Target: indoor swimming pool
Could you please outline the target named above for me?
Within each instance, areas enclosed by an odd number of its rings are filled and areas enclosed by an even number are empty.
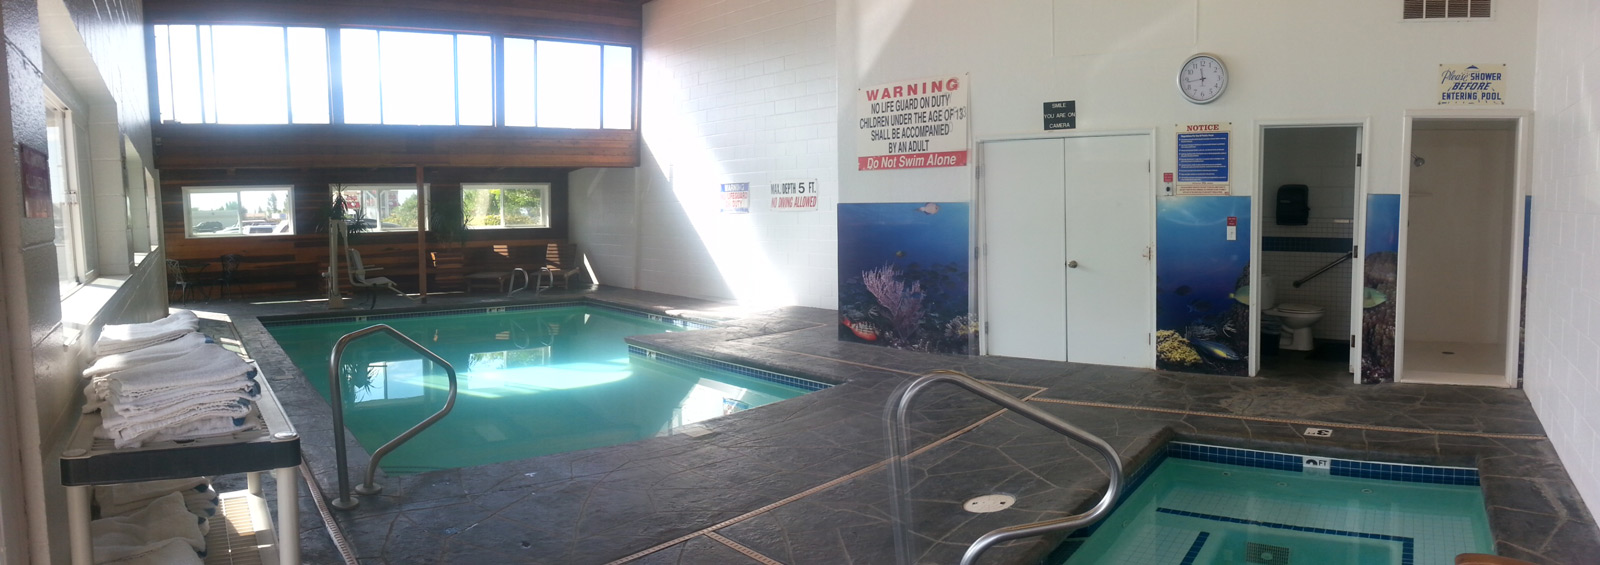
[[[1216,447],[1174,442],[1153,469],[1111,515],[1086,539],[1070,540],[1062,549],[1077,548],[1064,563],[1268,564],[1401,565],[1451,563],[1461,553],[1493,553],[1493,544],[1477,474],[1473,469],[1375,463]]]
[[[470,312],[432,312],[337,318],[325,321],[263,321],[269,332],[320,393],[327,398],[329,356],[334,343],[344,334],[383,322],[450,361],[458,373],[458,399],[452,413],[384,458],[381,467],[391,474],[480,465],[624,443],[667,434],[680,427],[805,394],[828,385],[743,367],[671,356],[628,346],[626,336],[682,331],[693,324],[590,304],[476,309]],[[369,451],[431,415],[444,404],[448,389],[446,371],[389,337],[376,335],[354,341],[344,353],[340,367],[346,426]]]

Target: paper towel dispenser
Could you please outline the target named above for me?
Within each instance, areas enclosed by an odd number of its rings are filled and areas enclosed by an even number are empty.
[[[1309,216],[1308,193],[1308,186],[1303,184],[1287,184],[1279,187],[1276,197],[1277,202],[1276,221],[1277,225],[1307,225]]]

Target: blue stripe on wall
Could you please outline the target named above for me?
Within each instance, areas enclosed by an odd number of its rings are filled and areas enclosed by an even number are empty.
[[[1343,253],[1351,251],[1353,244],[1353,238],[1303,237],[1262,237],[1262,251],[1295,252]]]

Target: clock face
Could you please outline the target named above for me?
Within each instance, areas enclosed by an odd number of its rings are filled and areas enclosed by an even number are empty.
[[[1211,55],[1201,54],[1189,58],[1181,68],[1177,78],[1177,84],[1180,91],[1189,101],[1201,104],[1209,103],[1219,98],[1226,88],[1228,80],[1226,68],[1219,59]]]

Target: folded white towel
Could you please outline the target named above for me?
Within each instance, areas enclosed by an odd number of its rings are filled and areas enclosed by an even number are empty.
[[[101,357],[130,351],[172,340],[198,330],[198,318],[192,311],[180,310],[162,319],[147,323],[116,325],[108,325],[103,327],[95,346],[96,355]]]
[[[260,388],[254,381],[240,377],[237,382],[187,390],[175,389],[150,396],[125,399],[113,396],[110,400],[110,405],[117,416],[132,419],[144,418],[157,419],[174,412],[180,411],[190,406],[237,399],[258,400]]]
[[[84,378],[92,378],[131,368],[139,365],[173,358],[199,347],[207,342],[206,335],[196,332],[189,332],[173,340],[128,352],[102,356],[83,372]]]
[[[254,409],[253,403],[247,400],[238,399],[218,402],[211,402],[184,407],[181,411],[164,413],[158,418],[149,417],[129,418],[121,417],[114,413],[108,414],[102,412],[102,427],[108,432],[116,447],[120,449],[140,446],[148,439],[169,429],[178,430],[187,429],[182,427],[207,418],[226,417],[237,419],[242,419]]]
[[[106,565],[202,565],[205,563],[197,554],[183,539],[169,539],[145,547],[136,553],[130,554],[120,559],[112,560],[101,560],[96,552],[96,563]]]
[[[105,563],[141,554],[168,540],[176,539],[186,543],[191,553],[205,550],[205,541],[199,527],[200,519],[189,512],[183,503],[183,496],[178,493],[171,493],[152,502],[143,509],[126,515],[94,520],[90,525],[91,538],[95,549],[96,563]]]
[[[256,411],[243,418],[236,418],[223,416],[203,418],[180,426],[163,429],[143,440],[144,442],[189,440],[228,435],[242,431],[258,429],[262,425]]]
[[[93,497],[102,517],[121,515],[141,509],[156,499],[175,492],[181,493],[186,497],[192,494],[201,494],[212,491],[209,478],[204,477],[189,478],[103,485],[93,487]]]
[[[176,388],[193,388],[229,382],[252,371],[253,367],[235,354],[217,345],[205,345],[177,357],[135,367],[106,376],[109,391],[113,397],[119,397],[125,401],[141,396],[166,392]]]

